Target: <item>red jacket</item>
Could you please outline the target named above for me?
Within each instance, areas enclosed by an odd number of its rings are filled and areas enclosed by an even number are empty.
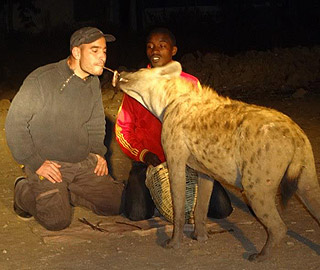
[[[163,163],[165,160],[165,156],[161,144],[161,122],[150,112],[137,101],[124,93],[123,100],[118,112],[118,115],[116,120],[115,129],[116,139],[124,153],[132,159],[136,161],[144,161],[144,155],[149,151],[157,155]],[[197,78],[189,74],[182,72],[180,76],[198,85],[200,85]]]

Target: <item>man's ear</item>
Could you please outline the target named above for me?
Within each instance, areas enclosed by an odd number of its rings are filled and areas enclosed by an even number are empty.
[[[172,51],[172,56],[175,56],[176,54],[178,49],[177,46],[173,46]]]
[[[80,58],[80,48],[78,47],[73,47],[71,52],[73,57],[77,60],[81,59]]]

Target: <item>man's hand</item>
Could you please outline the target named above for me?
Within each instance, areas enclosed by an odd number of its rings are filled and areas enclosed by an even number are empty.
[[[62,176],[59,168],[62,166],[57,163],[52,161],[46,160],[40,167],[36,172],[39,176],[40,179],[46,178],[48,180],[53,183],[62,182]]]
[[[108,170],[107,161],[101,156],[97,154],[96,153],[97,159],[97,163],[96,167],[94,171],[95,174],[99,176],[108,175]]]
[[[144,161],[148,166],[150,165],[154,166],[154,167],[159,165],[160,163],[161,165],[161,162],[157,155],[151,152],[147,152],[144,157]]]

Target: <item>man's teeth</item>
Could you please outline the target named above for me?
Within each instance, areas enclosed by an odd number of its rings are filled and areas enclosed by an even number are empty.
[[[161,58],[159,56],[155,56],[153,57],[152,58],[153,61],[157,61]]]

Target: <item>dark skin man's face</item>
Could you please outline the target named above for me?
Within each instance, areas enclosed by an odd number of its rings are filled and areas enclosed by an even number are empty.
[[[176,54],[177,50],[177,47],[173,45],[171,40],[169,36],[165,34],[160,33],[156,33],[152,35],[151,35],[147,43],[146,48],[146,53],[152,67],[160,67],[165,65],[172,61],[172,57]]]

